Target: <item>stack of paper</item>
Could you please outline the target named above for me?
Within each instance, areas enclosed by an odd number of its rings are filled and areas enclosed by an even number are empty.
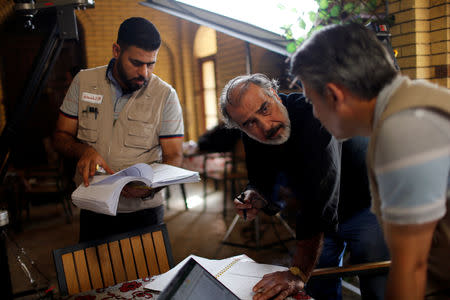
[[[112,175],[100,175],[94,176],[89,186],[85,187],[83,183],[72,193],[72,199],[74,204],[80,208],[89,210],[108,215],[116,215],[120,194],[125,185],[133,181],[141,182],[149,187],[154,188],[174,184],[198,182],[200,179],[198,172],[191,171],[165,164],[154,164],[150,165],[139,163],[118,172]]]

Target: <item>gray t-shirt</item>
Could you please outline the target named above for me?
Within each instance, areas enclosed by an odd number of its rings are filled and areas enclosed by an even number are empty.
[[[449,201],[450,173],[450,119],[445,115],[433,110],[419,108],[406,110],[391,116],[384,122],[380,130],[375,151],[375,172],[379,188],[380,196],[382,200],[381,209],[383,219],[389,222],[397,224],[419,224],[438,220],[444,216],[446,211],[446,201]],[[391,95],[407,78],[399,75],[393,82],[382,91],[377,99],[375,110],[374,125],[378,122],[380,116],[387,104]]]
[[[162,120],[162,124],[159,138],[184,137],[184,127],[181,106],[176,92],[173,88],[168,96],[164,105]],[[80,83],[78,73],[72,82],[60,108],[61,112],[69,117],[76,118],[78,117],[78,107]],[[112,75],[112,67],[114,64],[114,59],[108,64],[107,75],[111,83],[111,94],[116,96],[113,97],[114,103],[114,119],[117,119],[121,111],[131,96],[132,93],[124,94],[119,84]]]

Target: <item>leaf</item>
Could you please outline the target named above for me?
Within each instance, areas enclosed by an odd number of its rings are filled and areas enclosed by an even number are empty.
[[[298,20],[298,24],[300,28],[304,30],[306,27],[306,22],[302,19],[304,18],[299,18]]]
[[[372,11],[376,9],[377,5],[377,0],[369,0],[368,5],[369,9]]]
[[[309,14],[309,18],[312,23],[314,23],[316,19],[317,15],[317,13],[312,11],[310,11]]]
[[[355,7],[353,3],[346,3],[343,8],[344,10],[345,11],[349,13],[351,13],[353,11],[354,7]]]
[[[322,11],[319,11],[319,18],[325,21],[327,21],[328,20],[330,16],[328,12],[324,10],[320,10]]]
[[[337,5],[336,5],[332,7],[330,11],[331,18],[332,17],[337,17],[340,13],[340,7]]]
[[[329,5],[329,4],[328,0],[320,0],[319,5],[320,9],[327,9]]]
[[[291,42],[287,44],[286,49],[288,53],[291,53],[295,52],[295,51],[297,47],[295,42]]]
[[[305,38],[303,37],[301,37],[296,40],[296,45],[298,46],[302,44],[304,42]]]

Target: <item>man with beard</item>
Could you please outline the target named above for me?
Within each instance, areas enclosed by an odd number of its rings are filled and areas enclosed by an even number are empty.
[[[340,265],[345,248],[350,252],[350,262],[354,264],[388,260],[389,256],[380,227],[374,214],[370,212],[370,196],[364,158],[368,139],[352,139],[341,144],[325,130],[313,115],[311,106],[299,92],[286,95],[277,93],[278,83],[262,74],[254,74],[235,77],[224,87],[220,100],[221,111],[228,126],[239,128],[245,133],[243,137],[246,155],[249,184],[244,192],[243,202],[235,199],[234,203],[238,213],[251,221],[261,209],[267,214],[274,214],[284,207],[286,198],[293,199],[297,209],[296,226],[297,248],[289,271],[272,273],[265,276],[253,289],[256,293],[253,299],[282,299],[306,287],[306,291],[316,299],[341,299],[341,279],[317,280],[307,281],[314,267],[331,267]],[[363,299],[383,299],[386,275],[374,275],[372,276],[360,276],[360,285]]]
[[[64,155],[78,159],[76,175],[74,179],[77,185],[82,184],[88,187],[90,178],[94,175],[99,165],[110,174],[138,163],[162,162],[168,164],[179,166],[182,160],[182,144],[184,131],[181,107],[175,90],[169,85],[152,73],[157,60],[157,56],[161,42],[160,34],[152,23],[142,18],[129,18],[120,25],[117,42],[112,45],[113,57],[107,66],[80,71],[74,79],[60,109],[60,113],[54,136],[54,144],[57,150]],[[138,228],[163,222],[163,199],[160,190],[147,190],[128,184],[122,191],[119,203],[117,216],[109,216],[85,210],[80,211],[80,241],[96,239],[112,234],[124,232]]]

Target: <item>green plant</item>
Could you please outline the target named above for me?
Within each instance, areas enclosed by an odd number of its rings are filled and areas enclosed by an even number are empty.
[[[377,0],[313,0],[317,3],[318,7],[317,11],[302,12],[297,20],[297,24],[286,24],[281,28],[284,32],[284,37],[290,41],[287,46],[287,51],[292,54],[300,44],[315,31],[320,29],[324,26],[330,24],[343,24],[351,22],[357,22],[366,23],[375,20],[382,22],[387,22],[387,18],[382,18],[376,13],[383,4],[383,1]],[[307,30],[305,35],[299,36],[294,36],[293,30],[294,26],[298,26],[303,31]],[[288,8],[280,3],[278,7],[283,10]],[[311,23],[312,25],[309,30],[306,29],[307,23]],[[294,13],[298,11],[293,8]]]

